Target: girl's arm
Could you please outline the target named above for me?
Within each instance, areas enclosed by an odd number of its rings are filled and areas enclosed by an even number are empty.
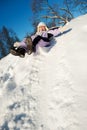
[[[57,36],[65,31],[66,31],[66,26],[61,26],[57,28],[56,27],[48,31],[48,33],[50,33],[54,35],[52,36]]]
[[[60,26],[59,30],[62,34],[65,30],[66,32],[66,26]]]

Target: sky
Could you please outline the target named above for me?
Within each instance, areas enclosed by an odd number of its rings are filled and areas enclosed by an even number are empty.
[[[29,34],[33,32],[32,23],[32,19],[31,21],[33,14],[32,15],[31,4],[31,0],[0,0],[0,28],[1,30],[2,26],[6,26],[9,29],[13,29],[13,30],[17,35],[20,39],[21,40],[25,37],[27,33]],[[56,3],[60,3],[58,4],[61,5],[63,0],[59,1],[61,0],[49,0],[50,4],[54,3],[52,2]]]
[[[31,25],[32,20],[31,22],[32,17],[31,2],[31,0],[0,0],[0,28],[1,30],[2,26],[5,26],[10,29],[10,28],[13,29],[13,30],[17,35],[20,39],[21,41],[25,36],[27,32],[28,34],[32,32],[33,32],[32,23]],[[52,0],[50,0],[50,4],[51,3],[54,1]],[[55,0],[56,1],[58,0]],[[60,2],[61,4],[61,1]]]
[[[29,55],[27,53],[24,58],[22,58],[8,54],[7,56],[0,60],[0,105],[1,103],[0,112],[0,130],[87,130],[87,15],[85,15],[73,20],[66,25],[66,30],[70,30],[60,36],[56,37],[54,41],[53,39],[51,44],[55,46],[51,46],[44,48],[44,49],[38,46],[37,53]]]
[[[0,0],[0,29],[1,29],[3,25],[14,30],[14,31],[21,40],[26,34],[28,31],[28,33],[33,31],[31,25],[32,12],[31,9],[31,1],[29,0]]]

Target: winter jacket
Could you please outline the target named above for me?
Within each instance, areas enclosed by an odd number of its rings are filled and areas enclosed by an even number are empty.
[[[37,41],[39,42],[35,44],[35,47],[38,48],[38,46],[43,47],[50,45],[50,40],[47,40],[46,38],[48,38],[48,35],[51,34],[55,37],[59,35],[61,32],[60,33],[59,28],[54,28],[56,29],[48,30],[49,31],[36,32],[37,33],[31,36],[32,41],[32,45],[34,40],[34,39],[38,37],[39,36],[44,37],[39,40]],[[28,51],[28,50],[25,40],[26,42],[26,38],[25,38],[20,42],[20,46],[24,48],[26,51],[27,53]],[[45,40],[44,39],[45,37]]]
[[[32,40],[33,41],[37,36],[41,36],[47,38],[48,38],[48,34],[52,34],[54,37],[58,36],[61,32],[60,33],[59,28],[55,28],[54,30],[50,30],[46,31],[38,32],[34,35],[31,36]],[[43,47],[48,46],[46,45],[50,45],[50,40],[48,41],[44,41],[46,40],[41,39],[38,43],[37,45]]]

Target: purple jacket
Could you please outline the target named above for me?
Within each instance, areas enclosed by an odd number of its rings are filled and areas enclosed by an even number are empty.
[[[39,35],[43,37],[48,37],[48,33],[53,34],[54,37],[58,36],[58,35],[62,33],[59,31],[59,27],[58,29],[50,30],[46,31],[38,32],[34,35],[31,36],[32,40]],[[46,47],[44,46],[50,45],[50,42],[47,42],[41,39],[38,43],[37,46]]]
[[[46,31],[38,32],[35,34],[31,36],[33,42],[33,39],[39,35],[43,37],[48,37],[48,33],[54,34],[53,35],[54,37],[59,35],[61,32],[59,31],[59,27],[58,29],[50,30]],[[36,48],[39,46],[44,47],[51,44],[49,43],[51,42],[47,42],[41,39],[36,46]],[[21,40],[21,42],[20,46],[24,47],[27,53],[28,51],[27,46],[25,42],[25,37],[22,42]]]

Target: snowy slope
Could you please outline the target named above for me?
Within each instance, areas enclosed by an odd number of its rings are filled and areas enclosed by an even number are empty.
[[[67,26],[67,32],[66,32],[60,36],[55,38],[56,44],[51,48],[49,52],[44,52],[40,47],[40,51],[37,55],[33,54],[29,56],[27,53],[25,58],[16,57],[10,54],[4,58],[0,62],[0,106],[1,104],[0,111],[0,130],[87,130],[87,73],[87,15],[85,15],[72,20]]]

